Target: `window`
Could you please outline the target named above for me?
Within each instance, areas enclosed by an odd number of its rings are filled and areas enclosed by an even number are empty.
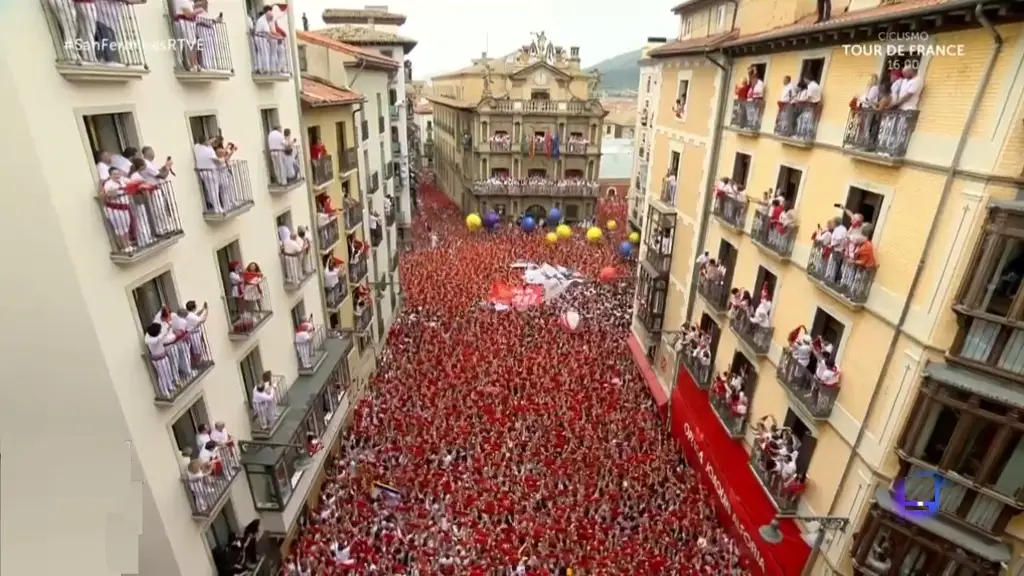
[[[611,135],[613,127],[610,124],[605,126],[605,135]]]
[[[382,49],[380,52],[382,55],[388,58],[393,58],[393,54],[394,54],[393,50],[389,49]]]
[[[231,535],[241,536],[238,524],[237,517],[230,499],[228,499],[217,515],[211,521],[204,533],[204,538],[214,557],[215,562],[221,562],[227,547],[230,543]]]
[[[762,293],[767,293],[769,299],[774,300],[776,291],[777,279],[773,273],[762,266],[759,266],[752,292],[753,303],[755,307],[760,303]]]
[[[278,111],[276,108],[267,108],[260,110],[261,119],[264,131],[264,134],[269,134],[270,131],[276,127],[280,127],[280,123]],[[264,140],[264,146],[266,143],[264,138]]]
[[[166,306],[172,310],[177,310],[181,304],[178,300],[172,278],[169,272],[164,272],[155,278],[140,285],[132,291],[133,298],[141,327],[145,329],[154,322],[162,308]]]
[[[732,180],[739,186],[746,188],[748,182],[751,160],[751,156],[748,154],[737,152],[735,155],[732,176]]]
[[[871,223],[873,229],[879,220],[884,200],[882,195],[855,187],[851,187],[848,192],[846,204],[846,209],[855,214],[861,214],[864,218],[864,223]],[[843,222],[846,227],[850,226],[851,222],[849,215],[844,212],[843,217]],[[875,231],[871,229],[867,237],[872,237]]]
[[[794,411],[788,408],[786,416],[783,422],[783,426],[789,428],[796,439],[798,439],[800,444],[797,455],[796,464],[798,475],[806,474],[809,468],[810,460],[816,447],[816,438],[812,435],[810,430],[806,424],[797,415]]]
[[[687,18],[683,19],[681,28],[680,39],[686,39],[690,37],[692,28],[692,17]]]
[[[565,219],[567,224],[572,224],[576,222],[579,218],[579,206],[575,204],[567,204],[565,207]]]
[[[534,101],[546,101],[550,100],[550,96],[548,91],[544,90],[531,90],[531,95],[530,99]]]
[[[717,29],[721,30],[725,27],[727,8],[725,4],[719,5],[716,9],[716,25]]]
[[[841,345],[845,329],[845,325],[837,320],[827,312],[818,308],[815,313],[812,325],[811,332],[812,337],[819,337],[825,342],[833,346],[833,358],[837,358]]]
[[[216,252],[218,267],[220,271],[225,294],[229,294],[231,283],[229,277],[231,263],[235,261],[242,262],[242,256],[240,246],[238,241],[233,241]]]
[[[650,93],[651,89],[651,78],[649,75],[646,79],[645,86],[645,93]]]
[[[427,131],[431,131],[433,129],[432,122],[431,120],[427,120],[426,123],[426,127]]]
[[[293,324],[293,328],[297,331],[299,326],[308,320],[309,320],[309,315],[307,315],[303,299],[300,299],[291,310],[291,317]]]
[[[198,428],[204,424],[209,424],[209,417],[203,399],[199,398],[170,427],[179,453],[189,448],[197,456],[199,449],[197,442]]]
[[[680,157],[680,153],[677,151],[670,152],[669,173],[679,175]]]
[[[689,80],[679,80],[676,98],[676,103],[674,106],[674,113],[677,118],[681,118],[685,115],[688,97]]]
[[[989,216],[988,224],[990,229],[979,242],[975,254],[977,263],[965,277],[959,301],[966,307],[1001,317],[1015,319],[1019,316],[1020,305],[1015,307],[1014,303],[1020,294],[1021,281],[1024,276],[1024,241],[1001,233],[1000,229],[992,229],[994,213]],[[1011,214],[1007,221],[1006,229],[1017,229],[1024,224],[1018,217]],[[992,354],[979,351],[965,356],[990,358]],[[1015,311],[1011,316],[1011,310]]]
[[[95,157],[99,152],[104,151],[112,153],[121,153],[127,148],[140,146],[139,140],[134,118],[131,113],[116,113],[112,114],[86,115],[83,119],[91,151]]]
[[[307,135],[309,143],[312,144],[321,143],[321,134],[319,126],[311,126],[307,128]]]
[[[298,51],[298,59],[300,72],[307,72],[308,65],[307,62],[307,47],[304,45],[300,45],[297,47]]]
[[[239,364],[239,366],[247,398],[251,401],[253,389],[262,381],[264,369],[259,347],[257,345],[250,353],[245,356]]]
[[[749,401],[753,398],[754,389],[757,382],[757,370],[747,358],[745,354],[738,350],[736,350],[732,361],[730,365],[730,372],[734,374],[738,373],[742,373],[747,375],[743,386],[743,390]]]
[[[285,227],[292,228],[293,224],[291,211],[289,210],[277,216],[275,220],[278,228]]]
[[[812,80],[820,84],[822,83],[825,60],[825,58],[811,58],[802,60],[799,80]]]
[[[795,206],[799,191],[802,178],[802,171],[782,164],[779,169],[778,177],[776,185],[776,195],[780,195],[784,197],[787,205],[791,206]]]
[[[717,258],[720,264],[724,265],[727,269],[725,286],[731,286],[731,282],[734,268],[736,262],[737,250],[734,246],[725,240],[721,239]]]
[[[747,70],[751,70],[755,72],[757,78],[764,80],[766,76],[766,72],[767,64],[762,62],[763,63],[756,63],[749,66]]]
[[[711,336],[710,350],[712,354],[712,361],[714,360],[713,356],[717,348],[721,332],[720,328],[710,315],[703,313],[700,322],[699,327],[701,332],[712,335]]]

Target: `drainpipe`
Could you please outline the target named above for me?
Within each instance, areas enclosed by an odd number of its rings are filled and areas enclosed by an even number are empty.
[[[866,431],[866,425],[877,404],[877,397],[894,356],[895,347],[905,324],[913,298],[915,294],[937,230],[939,217],[950,196],[957,168],[960,162],[967,143],[968,136],[975,122],[980,104],[989,83],[998,57],[1003,47],[1003,38],[983,13],[983,2],[975,6],[974,14],[977,20],[992,36],[993,46],[982,79],[977,88],[966,120],[952,160],[948,168],[936,212],[934,216],[904,304],[880,372],[870,399],[868,408],[859,428],[858,433],[845,466],[839,486],[843,486],[847,480]],[[804,574],[809,574],[819,554],[820,547],[814,547],[805,565]],[[837,502],[834,498],[827,515],[834,515]]]

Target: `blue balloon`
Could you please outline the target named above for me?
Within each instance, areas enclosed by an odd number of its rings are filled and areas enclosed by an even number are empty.
[[[558,225],[561,221],[562,217],[560,210],[556,208],[552,208],[549,213],[547,217],[548,224],[552,226]]]
[[[632,256],[633,251],[633,247],[632,243],[627,240],[621,242],[619,246],[619,253],[622,258],[628,258]]]
[[[525,232],[532,232],[536,227],[536,221],[531,217],[524,217],[521,223],[521,229]]]

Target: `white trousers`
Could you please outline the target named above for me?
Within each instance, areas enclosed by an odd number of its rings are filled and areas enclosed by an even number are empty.
[[[95,43],[97,32],[97,20],[98,12],[95,3],[74,3],[77,15],[78,35],[80,42],[80,49],[79,53],[82,59],[89,62],[95,62],[98,60],[95,47]]]

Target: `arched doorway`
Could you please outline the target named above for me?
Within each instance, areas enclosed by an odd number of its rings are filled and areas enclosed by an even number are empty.
[[[535,204],[528,207],[524,212],[524,216],[531,217],[537,222],[541,222],[547,217],[548,211],[546,208],[540,205]]]
[[[617,197],[617,190],[614,186],[610,186],[606,191],[606,196],[613,199]]]

